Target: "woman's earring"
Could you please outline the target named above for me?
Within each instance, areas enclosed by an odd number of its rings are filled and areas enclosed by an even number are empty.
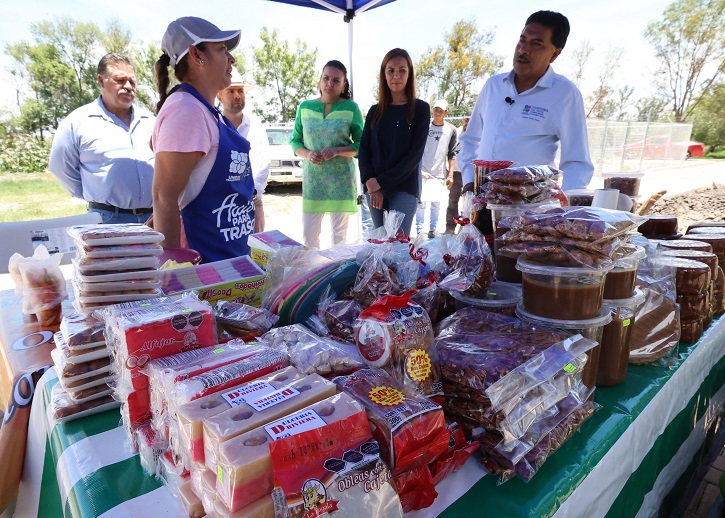
[[[204,61],[203,60],[199,60],[199,64],[202,65],[204,65]]]

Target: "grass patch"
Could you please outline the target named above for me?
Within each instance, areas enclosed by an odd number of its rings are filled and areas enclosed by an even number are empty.
[[[717,151],[707,153],[703,158],[721,159],[725,159],[725,149]]]
[[[34,173],[32,174],[0,174],[0,222],[7,222],[55,218],[81,214],[87,212],[86,203],[82,200],[71,198],[55,177],[49,173]]]

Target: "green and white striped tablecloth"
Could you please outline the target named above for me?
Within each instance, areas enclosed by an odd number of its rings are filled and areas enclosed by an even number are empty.
[[[702,452],[708,432],[723,414],[725,403],[725,319],[718,319],[696,345],[681,346],[676,364],[670,367],[630,366],[626,383],[618,387],[597,390],[596,400],[602,407],[568,442],[547,461],[528,485],[514,479],[500,486],[472,458],[459,472],[443,481],[437,488],[439,496],[431,508],[413,513],[410,517],[451,516],[529,516],[596,517],[655,516],[672,489],[686,487],[686,477]],[[33,402],[24,475],[14,517],[150,517],[183,516],[183,510],[170,492],[142,470],[137,456],[131,453],[120,425],[119,412],[114,410],[52,427],[47,415],[50,390],[57,380],[52,369],[41,380]]]

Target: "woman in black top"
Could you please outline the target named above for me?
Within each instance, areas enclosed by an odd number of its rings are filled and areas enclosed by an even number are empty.
[[[429,104],[416,98],[414,73],[412,60],[405,50],[397,48],[387,52],[380,66],[378,104],[371,107],[367,115],[359,151],[359,164],[362,182],[367,193],[373,223],[376,228],[383,225],[383,211],[394,210],[406,214],[399,231],[409,236],[420,193],[420,164],[426,142],[430,119],[430,109]]]

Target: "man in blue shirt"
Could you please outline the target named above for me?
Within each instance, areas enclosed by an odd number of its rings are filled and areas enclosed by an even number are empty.
[[[154,156],[150,143],[154,125],[154,117],[150,112],[133,104],[136,90],[136,78],[134,68],[127,56],[111,52],[99,61],[97,78],[102,93],[96,100],[73,111],[61,122],[55,134],[51,150],[49,169],[72,196],[88,201],[88,211],[101,213],[103,223],[143,223],[151,216],[152,208],[151,188],[154,165]]]

